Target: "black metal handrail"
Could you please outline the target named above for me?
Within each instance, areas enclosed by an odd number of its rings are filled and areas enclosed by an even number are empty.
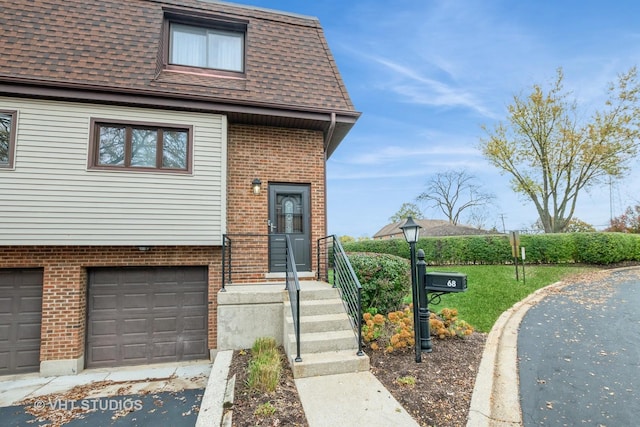
[[[330,235],[317,240],[317,276],[318,280],[324,280],[338,289],[357,337],[358,347],[358,355],[363,357],[362,342],[362,318],[361,299],[362,287],[338,238],[334,235]]]
[[[232,241],[227,234],[223,234],[222,245],[222,279],[221,290],[226,292],[225,285],[227,279],[230,284],[231,282],[231,274],[232,270],[231,267],[232,245]]]
[[[295,336],[296,338],[296,355],[295,362],[302,362],[301,353],[300,330],[300,285],[291,243],[289,234],[286,234],[286,289],[288,290],[293,322]]]
[[[223,234],[222,245],[222,291],[225,291],[225,287],[232,282],[232,275],[234,283],[252,283],[268,281],[273,281],[270,279],[266,279],[265,273],[270,272],[270,246],[271,240],[275,237],[282,237],[284,242],[284,233],[234,233],[230,234]],[[286,243],[284,243],[282,248],[284,251]]]

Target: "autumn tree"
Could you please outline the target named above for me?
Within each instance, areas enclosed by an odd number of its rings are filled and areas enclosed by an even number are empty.
[[[636,205],[633,208],[628,206],[623,214],[617,217],[611,219],[611,225],[605,230],[612,232],[618,232],[633,233],[637,234],[640,233],[640,205]]]
[[[395,223],[403,220],[410,216],[414,219],[423,219],[424,217],[421,210],[416,204],[412,203],[403,203],[399,210],[392,216],[389,219],[390,222]]]
[[[563,232],[570,233],[577,233],[594,232],[597,230],[592,225],[574,216],[569,222],[565,228]]]
[[[639,86],[637,80],[637,71],[635,67],[624,74],[619,75],[617,82],[610,85],[604,107],[589,114],[578,111],[577,102],[569,100],[569,94],[563,90],[563,72],[559,68],[555,81],[547,92],[540,85],[534,85],[530,94],[523,96],[514,96],[513,103],[508,106],[508,116],[505,122],[500,122],[492,129],[483,127],[488,137],[481,139],[480,148],[486,158],[503,173],[511,176],[512,189],[533,202],[543,226],[545,232],[561,232],[568,226],[574,214],[578,197],[582,190],[600,183],[606,177],[620,177],[628,168],[628,160],[636,155],[640,130]]]
[[[496,196],[489,193],[481,191],[481,187],[477,182],[476,177],[463,170],[450,170],[433,175],[427,182],[426,190],[415,199],[420,202],[426,202],[432,208],[437,208],[443,213],[450,223],[456,225],[459,223],[461,214],[465,211],[490,204]]]

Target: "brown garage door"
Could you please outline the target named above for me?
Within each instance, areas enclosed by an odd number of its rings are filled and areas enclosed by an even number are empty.
[[[39,370],[41,326],[42,292],[43,269],[0,269],[0,375],[34,372]]]
[[[137,268],[99,268],[89,270],[87,339],[86,367],[96,367],[154,363],[200,359],[208,357],[207,334],[207,267],[141,267]]]

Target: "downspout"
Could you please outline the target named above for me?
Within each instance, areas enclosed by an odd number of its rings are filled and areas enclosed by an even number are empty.
[[[330,118],[330,123],[329,128],[326,133],[324,142],[325,162],[326,160],[326,154],[328,147],[329,144],[333,136],[336,124],[336,113],[332,111]]]
[[[333,136],[336,124],[336,113],[332,111],[330,118],[330,123],[329,128],[325,136],[324,145],[324,166],[323,170],[324,176],[324,192],[325,196],[324,205],[324,217],[325,227],[324,234],[327,235],[328,233],[328,228],[327,187],[327,153],[328,147]]]

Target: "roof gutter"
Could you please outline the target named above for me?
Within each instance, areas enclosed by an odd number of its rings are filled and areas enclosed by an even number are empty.
[[[330,115],[330,122],[329,127],[325,135],[324,142],[324,152],[327,153],[327,150],[331,141],[332,140],[336,125],[336,114],[337,113],[333,112]]]

